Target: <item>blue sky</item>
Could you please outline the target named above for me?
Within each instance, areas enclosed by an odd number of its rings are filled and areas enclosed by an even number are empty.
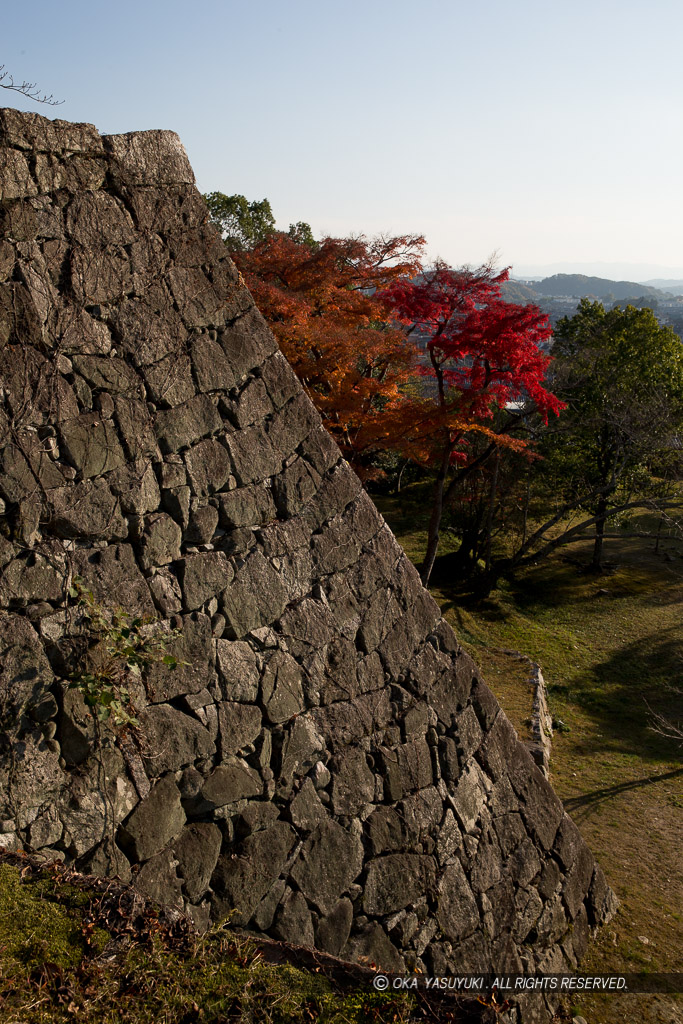
[[[13,93],[0,91],[0,104],[94,125],[106,134],[165,127],[177,131],[186,147],[201,189],[269,199],[279,226],[306,219],[316,234],[423,233],[431,254],[455,264],[482,262],[493,253],[516,273],[534,272],[539,266],[579,264],[608,276],[683,276],[683,206],[681,202],[683,79],[683,4],[678,0],[575,0],[571,5],[545,0],[494,0],[476,5],[469,0],[347,0],[342,4],[323,0],[205,0],[193,6],[186,2],[36,0],[4,6],[0,60],[16,79],[28,78],[66,102],[56,108],[39,107]]]

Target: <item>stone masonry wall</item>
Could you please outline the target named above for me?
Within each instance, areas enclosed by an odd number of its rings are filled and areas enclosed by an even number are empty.
[[[0,730],[0,847],[42,852],[97,874],[117,874],[155,898],[189,913],[200,927],[230,914],[233,923],[279,938],[400,971],[564,970],[575,966],[594,927],[612,912],[614,898],[574,824],[530,757],[333,441],[279,350],[212,226],[177,135],[160,131],[101,137],[94,128],[3,109],[0,113]],[[68,687],[69,664],[84,629],[67,587],[75,574],[104,606],[151,618],[183,634],[171,647],[182,665],[153,665],[132,692],[140,728],[124,731],[97,726],[78,689]],[[544,1019],[538,998],[524,1009],[524,1020]]]

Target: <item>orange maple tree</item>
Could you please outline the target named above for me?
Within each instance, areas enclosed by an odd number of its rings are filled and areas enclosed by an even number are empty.
[[[370,461],[372,454],[390,447],[406,406],[403,388],[415,376],[417,351],[379,293],[403,278],[418,275],[424,239],[420,236],[325,238],[315,246],[297,241],[290,235],[278,232],[266,237],[251,250],[232,254],[258,306],[276,336],[282,350],[350,462],[365,479],[374,473]]]
[[[269,229],[249,247],[234,247],[232,254],[258,306],[276,336],[282,350],[349,461],[365,480],[378,475],[372,456],[390,449],[437,471],[422,580],[427,583],[436,556],[442,512],[463,474],[476,469],[501,448],[523,451],[526,442],[510,433],[511,422],[493,423],[494,415],[520,403],[545,415],[563,407],[543,384],[549,358],[542,349],[551,332],[547,319],[537,308],[503,302],[500,290],[508,271],[496,272],[492,266],[454,271],[441,261],[425,272],[420,264],[425,242],[422,236],[326,238],[316,243],[307,225],[300,224],[286,233]],[[485,449],[471,443],[475,435],[485,439]]]

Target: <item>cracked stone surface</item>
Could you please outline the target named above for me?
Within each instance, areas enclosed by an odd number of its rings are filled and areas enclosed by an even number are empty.
[[[0,109],[0,734],[0,818],[4,848],[49,851],[80,869],[130,879],[145,893],[189,914],[203,927],[221,918],[284,940],[398,971],[418,962],[434,973],[499,970],[501,963],[572,970],[594,928],[614,915],[615,898],[582,837],[524,747],[329,435],[278,348],[209,220],[183,148],[175,133],[156,131],[101,137],[94,128]],[[146,629],[180,633],[167,647],[177,667],[159,662],[126,679],[137,725],[122,734],[109,719],[97,727],[71,677],[98,651],[68,587],[74,573],[102,608],[156,621]],[[521,1021],[538,1019],[520,1002]]]

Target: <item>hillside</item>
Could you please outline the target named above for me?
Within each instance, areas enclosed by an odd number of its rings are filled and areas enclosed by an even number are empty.
[[[521,304],[525,304],[532,303],[537,304],[540,297],[539,293],[526,284],[515,280],[509,280],[502,285],[501,290],[504,299],[509,302]]]
[[[540,296],[584,296],[593,295],[598,298],[625,299],[633,297],[650,296],[654,299],[663,297],[661,290],[640,283],[625,281],[614,281],[607,279],[577,274],[557,274],[535,283],[533,290]]]

